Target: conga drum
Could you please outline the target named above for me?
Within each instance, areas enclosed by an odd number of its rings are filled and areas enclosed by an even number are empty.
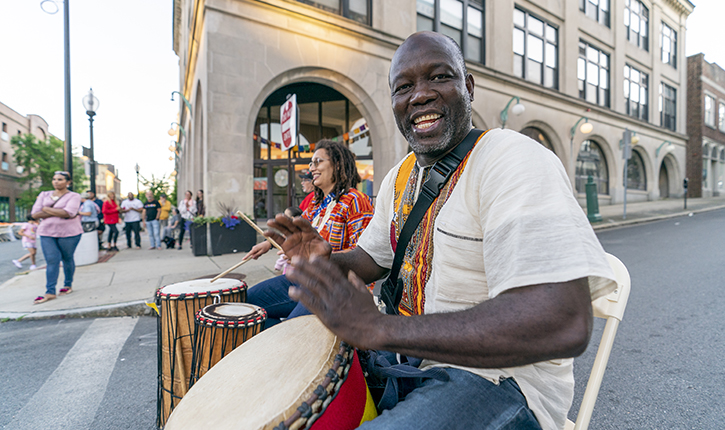
[[[316,316],[310,315],[292,319],[276,325],[245,342],[225,357],[196,382],[173,411],[164,430],[178,430],[208,428],[218,430],[237,429],[241,430],[282,429],[344,430],[357,428],[362,422],[373,419],[377,414],[355,350],[340,340],[325,327]]]
[[[220,303],[207,306],[197,311],[195,318],[195,324],[193,358],[189,388],[213,366],[238,346],[263,330],[266,319],[266,311],[262,308],[248,303]]]
[[[211,284],[208,279],[194,280],[173,284],[160,288],[156,293],[155,299],[159,314],[157,326],[158,344],[158,356],[157,423],[159,427],[163,426],[172,410],[188,390],[188,384],[193,356],[193,336],[195,324],[195,315],[198,310],[212,303],[216,300],[222,302],[241,302],[246,300],[247,283],[234,279],[222,278]]]

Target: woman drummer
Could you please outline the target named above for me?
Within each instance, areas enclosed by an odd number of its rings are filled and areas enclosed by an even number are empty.
[[[309,166],[315,188],[315,196],[312,204],[303,212],[302,217],[308,220],[324,239],[330,243],[333,252],[353,248],[361,234],[372,218],[373,208],[369,197],[354,188],[361,180],[356,167],[354,154],[343,144],[329,140],[322,140],[316,144],[316,148]],[[247,302],[265,308],[268,318],[265,327],[270,327],[279,322],[281,318],[291,318],[311,313],[301,305],[289,298],[288,289],[293,284],[283,275],[259,283],[248,290]],[[253,247],[249,254],[256,259],[271,249],[271,245],[267,240]]]

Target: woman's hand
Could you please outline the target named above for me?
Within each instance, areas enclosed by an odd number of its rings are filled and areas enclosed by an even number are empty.
[[[272,245],[267,241],[265,241],[257,244],[252,248],[244,258],[245,259],[257,259],[268,252],[271,248]]]

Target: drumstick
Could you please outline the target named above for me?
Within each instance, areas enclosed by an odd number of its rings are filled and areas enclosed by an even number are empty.
[[[245,263],[251,259],[251,255],[247,255],[243,260],[232,267],[223,272],[215,277],[211,279],[210,283],[212,283],[231,272]]]
[[[260,234],[264,237],[264,231],[253,221],[240,211],[239,212],[238,210],[237,215],[241,216],[242,218]],[[269,237],[265,237],[268,242],[280,251],[284,252],[281,246],[275,242],[272,238]]]

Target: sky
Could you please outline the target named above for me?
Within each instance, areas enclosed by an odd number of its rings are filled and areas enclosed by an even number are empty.
[[[143,177],[169,175],[174,168],[169,149],[172,139],[167,132],[179,113],[180,103],[171,101],[171,92],[179,89],[179,62],[172,45],[172,0],[69,0],[70,31],[72,143],[77,154],[82,146],[90,147],[89,122],[81,101],[91,87],[101,103],[94,120],[94,151],[97,162],[114,164],[122,181],[122,193],[136,189],[135,164],[139,165]],[[58,13],[48,14],[41,9],[41,0],[0,0],[0,101],[22,115],[36,114],[48,121],[50,133],[65,139],[63,28],[63,4],[57,0]],[[725,0],[692,0],[696,7],[687,22],[686,47],[687,56],[704,51],[707,61],[717,63],[725,69],[725,46],[717,35],[725,13]]]

